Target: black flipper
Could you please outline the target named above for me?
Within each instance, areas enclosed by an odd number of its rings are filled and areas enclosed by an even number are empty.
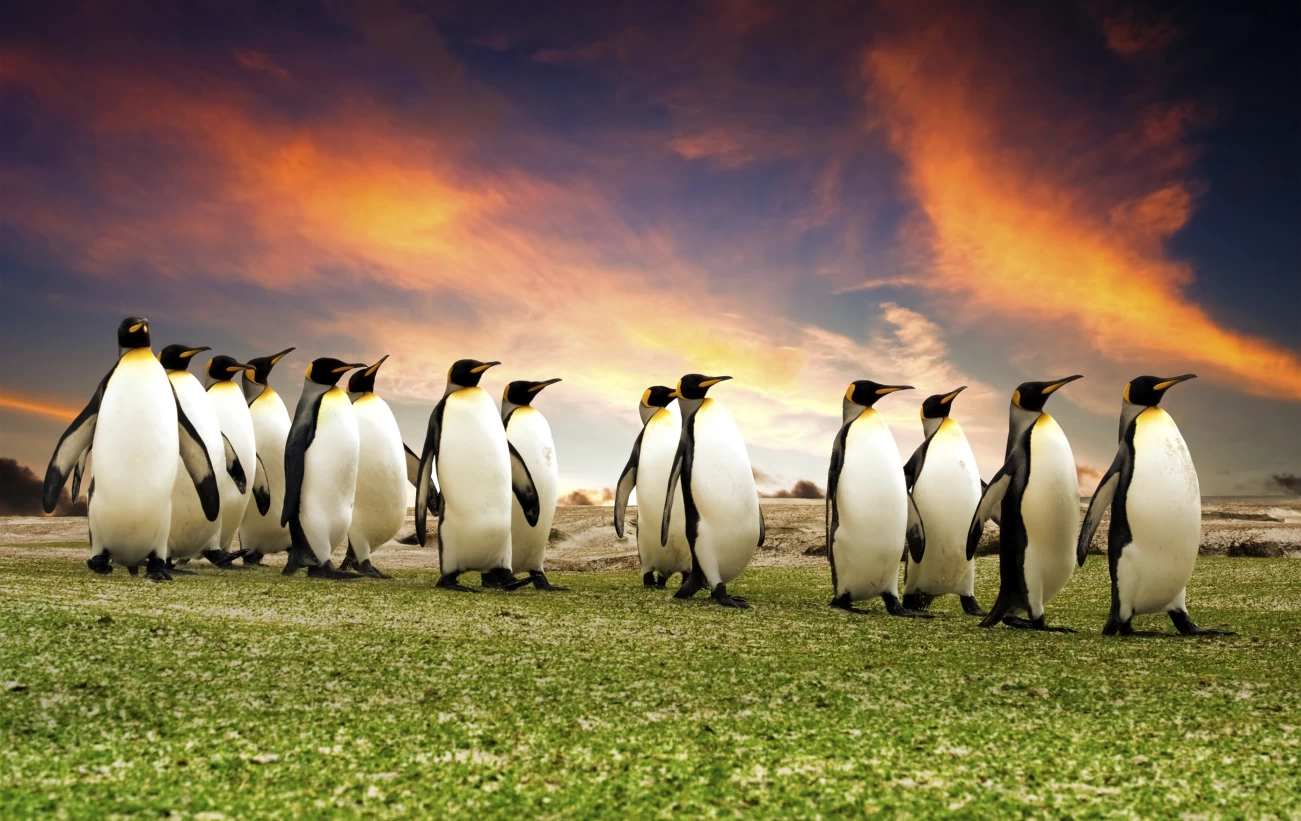
[[[107,385],[116,369],[116,364],[102,379],[88,403],[60,437],[48,466],[42,490],[42,505],[45,513],[52,513],[57,505],[60,494],[69,476],[81,461],[83,456],[92,446],[99,408]]]
[[[684,469],[687,458],[687,448],[684,436],[675,455],[670,474],[662,517],[661,536],[661,546],[667,545],[670,529],[671,512],[673,506],[671,502]]]
[[[911,493],[906,491],[907,505],[907,520],[906,541],[908,550],[914,563],[920,563],[923,557],[926,543],[924,525]]]
[[[997,525],[1001,525],[1001,505],[995,505],[992,510],[990,521],[993,521]],[[982,495],[988,490],[989,483],[983,480],[980,480],[981,491]]]
[[[1077,542],[1077,564],[1082,567],[1085,562],[1087,551],[1100,524],[1103,515],[1110,506],[1120,483],[1120,477],[1129,456],[1129,448],[1123,441],[1111,465],[1100,481],[1088,507]]]
[[[432,471],[438,455],[443,414],[447,397],[443,397],[431,413],[419,466],[415,507],[415,524],[417,541],[422,547],[426,545],[427,537],[427,513],[440,510],[439,492],[433,481]],[[454,577],[450,584],[455,584]]]
[[[837,494],[839,477],[844,464],[846,440],[852,420],[842,425],[834,440],[829,469],[826,498],[826,549],[832,577],[833,595],[838,593],[837,573],[834,555],[834,536],[838,526]],[[840,606],[833,600],[833,606]]]
[[[760,526],[758,539],[756,547],[762,547],[766,540],[766,524],[761,504],[759,507],[759,522]]]
[[[247,477],[243,466],[234,448],[227,436],[223,432],[222,437],[223,441],[226,467],[227,471],[234,481],[236,487],[240,494],[245,493],[247,486]]]
[[[633,445],[631,455],[620,476],[617,485],[614,508],[614,528],[619,539],[624,539],[624,522],[628,500],[636,485],[639,462],[640,450],[644,433],[644,429],[639,433]]]
[[[921,474],[924,467],[924,461],[932,437],[926,437],[914,452],[904,466],[904,470],[906,489],[911,493],[918,478]]]
[[[256,459],[255,477],[252,489],[253,497],[259,513],[264,516],[268,513],[271,501],[269,483],[264,464],[259,455]]]
[[[406,460],[407,477],[410,484],[417,489],[419,488],[420,466],[421,460],[419,456],[404,444],[403,446]],[[429,502],[428,512],[437,515],[437,501],[436,498]]]
[[[993,512],[1001,503],[1011,482],[1011,474],[1006,463],[995,475],[986,487],[975,512],[968,532],[966,556],[968,560],[974,558],[976,549],[983,534],[985,522],[989,520]]]
[[[317,392],[313,394],[305,391],[300,398],[285,448],[285,488],[280,523],[285,526],[298,519],[302,483],[304,477],[306,452],[314,440],[318,414],[326,391]]]
[[[511,464],[512,489],[522,509],[526,520],[530,527],[536,526],[540,516],[540,501],[538,493],[530,472],[522,457],[514,445],[508,442],[508,446]]]
[[[73,478],[70,493],[72,501],[75,502],[79,496],[81,485],[84,479],[88,474],[88,466],[90,462],[91,449],[87,449],[82,455],[75,468],[74,467]],[[89,504],[89,490],[88,495],[87,504]]]
[[[176,407],[178,420],[179,450],[181,460],[193,482],[205,516],[208,521],[215,521],[220,513],[220,497],[214,467],[210,459],[207,448],[177,399]]]

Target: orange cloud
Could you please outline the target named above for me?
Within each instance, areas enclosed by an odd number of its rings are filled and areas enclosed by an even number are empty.
[[[73,409],[55,402],[37,397],[21,396],[0,392],[0,408],[43,416],[61,421],[72,421],[78,414],[81,409]]]
[[[918,23],[907,33],[868,50],[863,68],[870,84],[869,101],[879,115],[890,145],[903,161],[905,178],[916,200],[918,218],[903,234],[926,275],[923,288],[960,302],[963,320],[1009,316],[1044,333],[1075,329],[1085,342],[1109,358],[1127,363],[1156,359],[1207,370],[1253,394],[1301,400],[1301,363],[1296,354],[1271,342],[1226,328],[1184,293],[1194,276],[1189,264],[1170,258],[1162,243],[1188,223],[1199,189],[1183,169],[1162,164],[1191,114],[1170,114],[1163,122],[1141,121],[1129,132],[1108,135],[1086,120],[1052,118],[1026,107],[1022,98],[1033,89],[1033,67],[1007,68],[1005,51],[995,55],[981,51],[981,38],[963,30],[956,16],[945,23]]]

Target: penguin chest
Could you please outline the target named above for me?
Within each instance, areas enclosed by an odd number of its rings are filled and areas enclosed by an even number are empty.
[[[695,550],[710,553],[724,582],[736,577],[750,561],[757,546],[759,531],[759,506],[751,465],[743,439],[730,415],[717,401],[707,398],[695,414],[693,424],[693,452],[689,491],[698,516]]]
[[[304,456],[304,475],[301,495],[303,508],[307,515],[325,515],[332,525],[338,525],[338,517],[350,518],[357,479],[359,455],[359,429],[349,401],[342,388],[335,387],[324,394],[318,412],[315,435]]]
[[[178,465],[172,493],[171,524],[168,539],[169,553],[176,558],[191,558],[204,549],[217,546],[216,538],[221,532],[221,519],[210,523],[203,512],[194,483],[177,455]],[[225,471],[224,446],[222,442],[219,422],[203,387],[193,375],[183,371],[176,371],[168,374],[179,405],[200,436],[215,471]]]
[[[972,564],[965,557],[967,531],[981,495],[979,475],[974,455],[958,423],[951,419],[945,419],[930,441],[921,473],[915,480],[913,496],[925,528],[926,548],[922,563],[917,567],[909,560],[907,587],[936,595],[944,593],[966,594],[970,585]]]
[[[445,399],[437,463],[438,482],[443,496],[444,514],[438,527],[445,573],[457,569],[487,569],[508,564],[510,553],[511,510],[512,500],[510,461],[505,430],[496,406],[486,392],[479,388],[465,388],[449,394]]]
[[[906,491],[900,458],[891,432],[878,412],[869,408],[852,422],[845,439],[844,459],[836,489],[836,526],[832,549],[840,592],[849,592],[858,598],[896,590],[898,565],[903,550],[907,520]]]
[[[359,436],[359,453],[353,519],[353,532],[364,531],[360,536],[371,546],[377,546],[389,540],[401,528],[407,509],[407,485],[405,455],[398,426],[392,412],[383,399],[371,392],[359,398],[353,405]]]
[[[655,570],[666,575],[690,568],[690,556],[685,534],[685,518],[681,484],[675,489],[671,512],[669,541],[666,545],[660,545],[661,527],[669,477],[681,438],[681,416],[665,408],[657,411],[643,429],[637,476],[637,504],[638,512],[637,537],[639,551],[645,570]]]
[[[1033,601],[1041,595],[1043,604],[1056,595],[1070,578],[1075,565],[1075,541],[1079,526],[1079,500],[1077,472],[1071,448],[1062,429],[1048,414],[1042,414],[1035,423],[1030,438],[1030,471],[1021,501],[1020,511],[1027,541],[1024,569],[1027,588]]]
[[[1139,613],[1162,611],[1186,585],[1192,573],[1200,541],[1201,500],[1198,478],[1186,444],[1172,417],[1159,408],[1149,408],[1138,415],[1133,442],[1134,455],[1133,472],[1126,494],[1125,507],[1132,542],[1123,548],[1118,565],[1118,593]]]
[[[539,515],[536,525],[530,526],[518,501],[512,500],[512,552],[513,570],[520,572],[543,569],[543,558],[554,518],[557,498],[558,464],[551,430],[544,416],[532,407],[522,406],[511,412],[506,432],[508,440],[519,453],[529,471],[538,493],[539,501]]]

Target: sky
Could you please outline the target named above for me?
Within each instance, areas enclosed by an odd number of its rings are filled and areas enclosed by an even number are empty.
[[[536,400],[556,434],[561,489],[599,497],[616,482],[640,425],[636,406],[643,389],[694,372],[734,376],[711,392],[737,419],[765,492],[824,480],[845,387],[856,378],[917,387],[879,403],[905,458],[922,439],[918,408],[925,395],[970,386],[953,405],[987,478],[1001,465],[1010,393],[1019,382],[1083,374],[1048,405],[1070,438],[1086,493],[1113,458],[1121,390],[1132,376],[1198,373],[1164,400],[1191,447],[1205,495],[1281,494],[1301,471],[1301,56],[1301,13],[1295,3],[956,2],[804,3],[731,0],[689,3],[332,2],[275,7],[237,0],[213,5],[152,2],[7,3],[0,7],[0,439],[0,454],[42,474],[58,437],[114,362],[119,319],[147,315],[157,349],[177,341],[246,359],[296,346],[271,379],[292,406],[312,357],[372,362],[389,353],[377,384],[415,448],[455,358],[503,361],[483,383],[497,397],[508,380],[563,378]]]

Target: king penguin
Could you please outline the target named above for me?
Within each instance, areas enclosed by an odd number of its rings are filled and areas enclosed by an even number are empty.
[[[459,575],[467,571],[480,571],[484,586],[512,590],[530,583],[530,579],[516,579],[512,572],[512,491],[531,527],[537,523],[540,513],[538,493],[529,471],[519,452],[508,441],[498,408],[489,395],[478,386],[484,372],[501,363],[462,359],[449,368],[445,394],[431,413],[421,457],[415,506],[417,539],[422,546],[427,543],[426,522],[431,499],[439,513],[438,542],[441,576],[436,586],[462,592],[478,592],[457,582]],[[432,468],[437,465],[437,487],[433,483]]]
[[[672,504],[669,540],[661,546],[658,524],[663,520],[665,501],[663,494],[681,438],[681,418],[673,388],[656,384],[643,392],[639,405],[642,428],[633,444],[631,455],[618,480],[614,510],[614,528],[619,539],[624,539],[624,523],[629,497],[635,488],[637,495],[637,543],[644,587],[662,589],[671,575],[681,573],[685,585],[691,570],[691,555],[686,536],[681,484],[675,491]]]
[[[269,383],[272,368],[296,348],[291,347],[273,355],[251,358],[241,378],[243,392],[252,422],[258,460],[257,469],[265,473],[266,499],[258,497],[260,483],[254,484],[254,505],[249,505],[239,528],[240,546],[244,565],[260,565],[263,555],[286,551],[292,542],[288,529],[280,524],[285,489],[284,452],[291,421],[284,402]]]
[[[194,356],[210,348],[181,345],[169,345],[160,352],[159,360],[165,369],[177,397],[177,401],[200,435],[217,472],[219,493],[223,492],[225,483],[233,483],[241,493],[253,472],[245,469],[229,440],[221,433],[219,421],[203,385],[187,370]],[[168,540],[168,568],[170,572],[188,574],[192,571],[178,569],[175,564],[203,555],[219,567],[232,568],[220,547],[221,522],[207,520],[192,483],[182,467],[178,469],[172,493],[172,517]],[[256,476],[262,477],[260,469]]]
[[[880,596],[888,613],[892,616],[930,618],[929,614],[909,610],[901,604],[898,594],[898,563],[906,545],[911,560],[921,562],[926,546],[923,522],[906,487],[898,450],[890,429],[874,405],[883,396],[913,387],[880,384],[870,380],[857,380],[848,386],[842,402],[842,425],[834,441],[828,477],[826,514],[827,554],[831,568],[834,596],[830,606],[852,612],[867,612],[854,607],[852,602]]]
[[[1119,427],[1119,445],[1115,458],[1093,494],[1077,544],[1077,562],[1082,567],[1088,547],[1108,506],[1111,510],[1107,552],[1111,581],[1111,609],[1102,634],[1135,635],[1131,622],[1134,616],[1166,612],[1182,635],[1216,634],[1231,635],[1228,631],[1200,628],[1188,617],[1185,600],[1187,584],[1192,574],[1200,543],[1201,500],[1198,477],[1186,444],[1172,417],[1158,406],[1168,388],[1196,377],[1192,374],[1167,378],[1141,375],[1124,388]]]
[[[222,434],[233,448],[240,463],[250,472],[255,468],[257,456],[254,428],[246,400],[234,378],[251,366],[224,355],[218,355],[209,360],[206,370],[209,383],[207,393],[220,425]],[[250,483],[222,482],[222,497],[220,553],[214,553],[207,556],[217,566],[234,567],[233,562],[242,554],[231,554],[230,548],[243,520],[251,498]]]
[[[43,510],[53,512],[70,472],[83,469],[83,456],[94,448],[96,476],[90,498],[88,516],[92,545],[88,567],[99,575],[112,573],[111,561],[128,567],[134,574],[141,563],[146,564],[146,578],[157,581],[171,579],[166,567],[168,537],[171,523],[171,499],[179,458],[196,490],[203,515],[209,521],[216,521],[220,511],[220,496],[211,457],[201,435],[181,407],[165,371],[152,352],[147,318],[131,317],[123,320],[118,329],[119,358],[97,387],[91,399],[59,439],[46,472],[42,494]]]
[[[1077,375],[1049,382],[1025,382],[1012,393],[1005,463],[988,483],[968,529],[966,558],[973,558],[985,525],[996,506],[1000,506],[1000,587],[997,599],[980,626],[990,628],[1001,621],[1013,628],[1073,632],[1067,628],[1046,626],[1044,606],[1063,589],[1073,573],[1079,518],[1078,474],[1070,445],[1058,423],[1042,409],[1052,394],[1063,386],[1083,377]]]
[[[348,364],[334,358],[317,358],[306,369],[303,389],[298,402],[285,449],[285,496],[280,524],[288,526],[293,541],[283,575],[292,575],[300,566],[308,566],[308,577],[340,579],[351,579],[360,577],[336,569],[331,562],[331,551],[345,538],[351,524],[359,463],[359,433],[356,418],[347,395],[337,384],[346,371],[366,367],[365,363]]]
[[[746,569],[756,549],[765,542],[765,530],[752,468],[744,441],[732,418],[720,402],[706,396],[709,388],[732,377],[688,374],[681,378],[674,392],[683,414],[682,430],[664,498],[670,501],[681,483],[685,532],[692,559],[692,572],[674,597],[686,599],[707,586],[715,602],[725,607],[750,608],[747,599],[727,593],[726,586]],[[660,545],[665,548],[670,540],[673,505],[665,503],[660,528]]]
[[[558,464],[552,432],[546,418],[531,404],[541,390],[562,380],[556,378],[544,381],[512,381],[504,390],[501,411],[508,442],[521,456],[533,480],[537,492],[539,511],[534,523],[530,523],[519,501],[512,503],[512,573],[526,573],[536,589],[551,591],[564,591],[568,589],[550,583],[545,574],[544,559],[556,511],[558,480]]]
[[[389,356],[385,355],[373,365],[353,373],[349,381],[348,390],[359,433],[360,448],[352,518],[348,533],[348,550],[340,570],[354,569],[362,575],[384,579],[389,577],[375,568],[371,561],[371,552],[395,537],[405,521],[407,506],[407,455],[396,420],[388,405],[375,391],[376,374]]]
[[[950,415],[954,399],[964,390],[965,386],[947,393],[927,397],[920,411],[925,438],[904,467],[905,484],[925,525],[926,550],[920,563],[909,556],[906,563],[903,607],[913,610],[926,610],[937,595],[958,594],[964,613],[973,616],[987,616],[974,597],[974,559],[966,558],[966,535],[982,491],[982,485],[974,455],[961,426]]]

